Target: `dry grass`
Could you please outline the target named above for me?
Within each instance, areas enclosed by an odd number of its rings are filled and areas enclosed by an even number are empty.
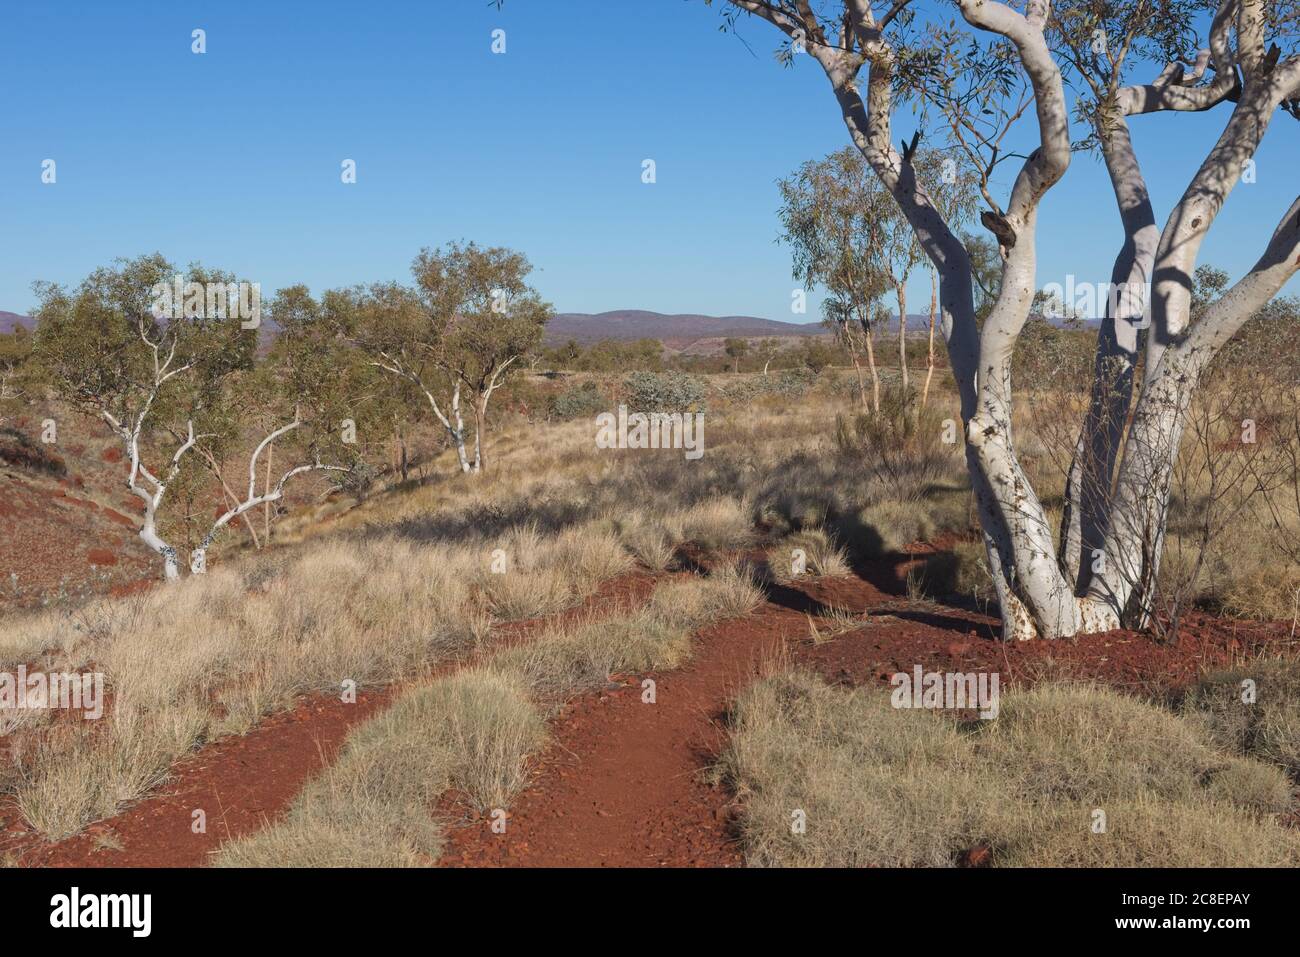
[[[874,531],[884,551],[897,551],[915,542],[928,540],[933,537],[937,529],[929,514],[915,503],[888,499],[871,504],[858,513],[858,520],[865,527]]]
[[[712,621],[749,612],[762,597],[738,569],[727,565],[708,578],[662,582],[644,608],[606,619],[554,626],[532,642],[497,652],[484,664],[406,692],[389,710],[352,731],[337,762],[307,787],[282,821],[222,848],[215,861],[222,866],[417,866],[434,862],[440,850],[442,825],[430,818],[431,804],[446,789],[461,793],[480,813],[506,808],[525,781],[525,759],[545,741],[545,716],[561,699],[606,683],[614,672],[674,667],[687,657],[691,632]]]
[[[52,669],[67,670],[92,661],[103,671],[116,702],[103,733],[78,732],[74,740],[43,740],[32,750],[31,767],[15,789],[30,822],[52,838],[67,835],[133,801],[158,784],[169,764],[202,739],[249,731],[265,715],[291,706],[300,694],[339,689],[344,681],[374,686],[418,675],[435,663],[466,652],[487,637],[494,618],[530,617],[563,608],[585,597],[605,578],[630,568],[631,558],[608,532],[583,524],[545,541],[525,527],[507,541],[517,562],[503,575],[491,575],[492,549],[482,540],[466,546],[415,542],[387,533],[315,544],[299,553],[225,568],[129,599],[103,601],[80,612],[92,624],[67,641],[64,615],[45,614],[6,634],[9,661],[45,660]],[[193,716],[194,734],[173,735],[169,718],[178,712]]]
[[[213,858],[218,866],[383,867],[417,866],[435,861],[442,846],[442,825],[430,817],[430,804],[447,788],[461,790],[480,811],[504,807],[524,783],[524,757],[541,746],[545,736],[544,722],[518,683],[504,675],[482,669],[469,669],[408,691],[389,709],[351,732],[337,761],[303,790],[281,822],[226,845]]]
[[[278,547],[238,563],[217,561],[208,576],[141,595],[11,621],[0,633],[0,668],[26,661],[71,671],[93,664],[107,672],[112,694],[138,711],[134,731],[110,716],[103,734],[81,734],[71,746],[77,762],[57,762],[43,717],[0,716],[0,731],[22,740],[25,776],[5,781],[55,833],[116,809],[153,787],[166,764],[196,742],[246,730],[304,693],[337,689],[344,679],[375,685],[419,676],[435,663],[463,654],[489,638],[494,622],[550,614],[581,601],[603,580],[639,564],[656,572],[673,568],[684,542],[717,552],[753,545],[757,520],[787,539],[769,553],[775,579],[782,579],[791,547],[804,547],[812,575],[837,575],[847,571],[846,549],[861,558],[970,525],[970,504],[955,456],[923,482],[896,489],[859,457],[835,451],[829,439],[841,401],[820,386],[797,403],[761,402],[710,411],[708,453],[699,461],[596,451],[591,422],[508,426],[489,442],[490,472],[378,496],[361,508],[336,514],[327,532],[312,513],[276,527]],[[532,696],[564,696],[624,670],[670,667],[684,659],[695,618],[657,595],[649,608],[606,624],[579,622],[546,631],[536,646],[506,652],[491,665],[523,681]],[[1295,615],[1295,587],[1271,552],[1236,545],[1206,566],[1219,601],[1233,612]],[[928,562],[916,582],[918,594],[990,596],[980,543],[961,541],[950,558]],[[1059,515],[1059,485],[1045,444],[1026,439],[1024,456],[1053,515]],[[741,610],[759,598],[735,571],[715,576]],[[197,709],[196,732],[177,738],[157,716]],[[139,774],[123,772],[118,758],[132,749],[147,754]],[[936,396],[939,415],[951,415],[951,395]],[[692,581],[671,601],[689,607]],[[154,746],[124,744],[143,734],[155,736]]]
[[[971,847],[990,846],[996,865],[1252,866],[1300,863],[1300,839],[1277,825],[1273,815],[1288,808],[1290,785],[1277,769],[1221,752],[1196,725],[1150,705],[1099,688],[1081,685],[1041,685],[1031,691],[1004,695],[1000,717],[969,729],[944,716],[891,708],[888,695],[877,689],[838,690],[804,674],[783,674],[755,684],[738,701],[732,740],[719,769],[745,802],[742,829],[749,863],[773,866],[951,866]],[[1094,810],[1106,812],[1106,832],[1093,833]],[[796,811],[805,814],[805,833],[792,830]]]
[[[520,431],[501,445],[492,473],[474,479],[460,476],[339,515],[327,537],[306,525],[280,527],[276,548],[238,562],[215,562],[209,574],[135,596],[29,616],[0,631],[0,667],[33,661],[53,670],[77,670],[91,663],[106,673],[108,688],[117,701],[129,700],[146,715],[183,705],[202,711],[202,731],[186,744],[252,729],[267,714],[290,706],[303,693],[334,691],[347,679],[371,687],[418,676],[440,661],[463,655],[483,642],[496,622],[549,615],[586,599],[603,580],[628,571],[637,560],[656,570],[669,566],[680,544],[691,540],[710,550],[725,550],[753,541],[752,507],[737,482],[738,461],[754,454],[775,455],[724,439],[735,448],[704,463],[673,457],[631,460],[596,451],[589,427],[570,423],[539,433]],[[35,746],[44,733],[39,721],[19,722],[5,715],[6,731],[33,739],[31,773],[15,785],[53,833],[120,808],[156,785],[156,774],[141,775],[134,786],[123,786],[112,773],[114,732],[88,736],[76,746],[84,768],[74,772]],[[160,733],[156,753],[178,757],[172,738]],[[87,783],[86,773],[113,777],[101,787]]]
[[[1295,780],[1300,780],[1300,659],[1292,658],[1260,659],[1242,667],[1209,675],[1188,693],[1183,702],[1184,713],[1203,724],[1214,740],[1231,752],[1254,757],[1280,767]],[[1242,700],[1253,695],[1253,701]]]
[[[744,572],[733,565],[722,565],[707,578],[688,578],[661,583],[643,608],[621,615],[554,626],[534,640],[494,654],[488,666],[521,679],[540,700],[557,702],[579,692],[605,685],[613,674],[671,669],[680,665],[688,657],[692,632],[710,622],[745,615],[762,601],[762,595]]]
[[[809,628],[809,637],[815,645],[823,644],[843,634],[878,623],[879,619],[873,620],[870,616],[858,615],[842,608],[832,607],[815,618],[810,614],[806,614]]]
[[[209,718],[204,708],[191,699],[147,712],[119,703],[114,720],[101,730],[84,723],[60,722],[29,753],[18,756],[18,778],[15,789],[17,804],[29,822],[52,841],[73,835],[92,822],[112,815],[123,805],[164,781],[171,764],[203,738]]]
[[[649,520],[639,512],[627,518],[616,520],[615,525],[620,539],[631,554],[643,567],[655,572],[666,571],[675,564],[678,544],[681,540],[680,528],[674,528],[664,522]]]
[[[1029,823],[1033,826],[1001,859],[1001,867],[1202,867],[1218,865],[1244,867],[1294,867],[1300,858],[1300,844],[1289,830],[1243,817],[1233,805],[1191,805],[1139,799],[1115,802],[1107,807],[1107,831],[1098,835],[1091,832],[1091,817],[1075,809],[1064,809],[1034,817]]]
[[[796,558],[801,552],[806,574],[821,577],[845,577],[851,573],[848,557],[844,549],[835,542],[831,534],[822,528],[810,527],[787,536],[781,544],[770,549],[767,554],[769,568],[774,579],[785,585],[798,577]]]
[[[595,525],[566,529],[550,541],[532,523],[513,528],[507,535],[492,543],[482,571],[476,579],[486,595],[493,614],[503,620],[521,620],[552,614],[570,606],[592,592],[600,582],[624,573],[632,567],[632,557],[615,535]]]
[[[682,530],[682,539],[696,544],[708,550],[723,550],[737,548],[749,543],[754,537],[753,525],[747,501],[743,498],[717,497],[697,503],[673,518]]]

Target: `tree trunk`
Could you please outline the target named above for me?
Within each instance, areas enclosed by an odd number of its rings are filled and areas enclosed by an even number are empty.
[[[475,403],[474,413],[475,427],[473,473],[481,472],[483,465],[483,444],[482,440],[485,416],[485,409],[481,399]]]
[[[1090,403],[1067,478],[1059,558],[1068,580],[1074,583],[1076,594],[1086,594],[1092,578],[1094,562],[1103,548],[1109,522],[1112,482],[1126,423],[1132,404],[1138,333],[1147,307],[1146,286],[1151,277],[1159,235],[1150,198],[1134,152],[1127,124],[1122,116],[1103,117],[1100,140],[1127,239],[1112,269],[1112,286],[1121,290],[1108,298],[1105,317],[1099,332]]]
[[[907,321],[905,284],[901,282],[896,285],[897,298],[899,311],[899,355],[901,383],[904,401],[909,389],[909,377],[907,361],[906,332]]]
[[[158,535],[155,524],[155,516],[156,506],[146,505],[145,517],[139,535],[142,541],[163,560],[163,576],[165,581],[170,582],[178,580],[180,576],[178,559],[175,548],[169,544]]]
[[[458,383],[453,393],[452,409],[454,424],[449,430],[451,437],[456,449],[459,465],[463,474],[470,474],[472,467],[466,451],[464,422],[460,407],[460,387]]]
[[[928,405],[928,397],[935,366],[935,332],[937,316],[938,281],[936,272],[931,268],[931,297],[928,330],[927,369],[923,388],[921,404],[923,409]]]
[[[1101,568],[1090,581],[1088,596],[1113,623],[1143,628],[1149,625],[1165,536],[1173,471],[1190,398],[1206,365],[1223,343],[1295,273],[1297,201],[1288,212],[1253,270],[1209,308],[1189,332],[1191,284],[1197,253],[1208,230],[1260,142],[1284,91],[1271,79],[1246,84],[1218,141],[1196,172],[1161,233],[1152,269],[1151,320],[1142,388],[1124,446],[1099,563]]]
[[[864,412],[869,409],[866,396],[865,383],[860,361],[856,351],[851,351],[851,355],[856,375],[860,403]]]
[[[274,449],[274,445],[272,443],[267,450],[267,460],[264,485],[264,494],[269,494],[270,488],[272,462]],[[272,507],[269,499],[264,505],[264,537],[269,545],[270,539]]]
[[[1036,215],[1041,200],[1063,175],[1070,161],[1069,108],[1046,30],[1051,4],[1016,5],[956,0],[963,20],[979,30],[1009,39],[1032,88],[1039,143],[1025,158],[1005,206],[993,202],[982,219],[997,236],[1003,261],[1000,293],[981,331],[976,327],[969,253],[917,179],[909,151],[895,151],[890,127],[898,57],[869,3],[848,4],[840,43],[821,41],[805,48],[827,73],[853,142],[897,204],[940,277],[943,329],[965,426],[967,460],[1007,638],[1072,636],[1148,617],[1164,537],[1172,472],[1190,395],[1215,352],[1300,269],[1300,199],[1294,204],[1256,267],[1190,325],[1190,299],[1198,251],[1225,199],[1251,158],[1279,105],[1300,95],[1300,59],[1264,49],[1263,0],[1220,1],[1200,67],[1211,60],[1224,81],[1197,87],[1198,74],[1173,63],[1156,83],[1112,93],[1108,101],[1124,110],[1205,109],[1228,97],[1236,103],[1229,121],[1161,232],[1151,269],[1136,271],[1153,282],[1145,373],[1114,481],[1101,563],[1081,598],[1067,562],[1082,562],[1085,544],[1096,535],[1084,530],[1085,514],[1097,505],[1082,480],[1072,483],[1069,554],[1061,563],[1046,515],[1016,456],[1011,419],[1011,359],[1034,297]],[[1107,373],[1093,391],[1091,441],[1078,449],[1079,467],[1104,472],[1124,400],[1112,396],[1114,377]],[[823,32],[811,4],[733,3],[772,23],[796,40]],[[899,284],[900,376],[907,387],[905,292]],[[1101,346],[1103,357],[1118,356],[1122,367],[1127,330],[1116,327]],[[865,95],[857,76],[865,64],[868,71]],[[1136,268],[1116,269],[1126,280]],[[1127,318],[1117,306],[1111,318]]]
[[[880,397],[880,380],[878,367],[874,355],[873,331],[869,324],[864,324],[866,346],[869,370],[872,378],[872,410],[877,414],[881,412]]]
[[[216,459],[207,450],[201,450],[201,454],[210,469],[220,482],[227,504],[236,504],[240,501],[227,482]],[[255,549],[261,550],[261,543],[256,528],[249,515],[245,514],[242,519],[252,539]]]

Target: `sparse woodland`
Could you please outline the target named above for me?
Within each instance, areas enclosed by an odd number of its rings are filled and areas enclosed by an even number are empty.
[[[709,343],[547,336],[555,312],[523,251],[462,241],[418,250],[407,277],[329,289],[294,284],[246,301],[244,276],[154,253],[110,262],[69,286],[36,282],[35,327],[0,336],[0,522],[30,517],[35,539],[84,531],[55,545],[73,583],[37,589],[0,579],[0,672],[101,673],[111,702],[103,721],[67,720],[52,707],[0,707],[0,863],[309,867],[476,865],[1011,867],[1299,866],[1300,702],[1300,301],[1284,288],[1300,267],[1300,199],[1285,194],[1291,169],[1251,186],[1277,200],[1251,269],[1233,278],[1199,251],[1271,126],[1300,120],[1300,9],[1290,0],[952,1],[950,17],[929,17],[915,0],[705,0],[725,42],[769,40],[785,64],[815,65],[829,82],[819,106],[842,117],[848,142],[794,166],[761,197],[797,289],[825,296],[815,336],[718,335]],[[1041,204],[1085,153],[1098,157],[1114,188],[1086,214],[1115,221],[1111,289],[1094,318],[1050,290],[1038,262]],[[1129,130],[1153,112],[1212,116],[1219,130],[1169,209],[1157,211]],[[596,421],[621,407],[643,417],[700,416],[700,451],[598,445]],[[903,705],[884,688],[913,664],[950,678],[1001,678],[993,716],[963,703]],[[230,794],[219,827],[192,828],[193,794]],[[908,288],[933,291],[909,317]]]

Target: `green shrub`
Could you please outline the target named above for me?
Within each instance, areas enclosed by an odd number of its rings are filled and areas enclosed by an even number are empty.
[[[639,412],[695,412],[706,411],[705,386],[698,378],[674,371],[660,373],[639,371],[630,374],[624,379],[623,386],[626,402],[631,410]]]
[[[839,414],[836,418],[835,443],[841,455],[860,462],[863,468],[879,481],[890,496],[900,501],[911,501],[923,496],[937,482],[950,478],[958,464],[956,454],[960,446],[960,434],[952,436],[956,441],[947,444],[943,440],[947,431],[944,415],[935,407],[921,407],[912,390],[890,387],[882,390],[881,412],[865,412],[850,416]]]
[[[552,417],[566,420],[584,417],[593,417],[608,408],[609,402],[595,382],[589,381],[578,386],[570,388],[552,397],[550,401],[550,410]]]
[[[795,368],[782,371],[773,382],[771,390],[777,394],[789,397],[799,397],[807,393],[817,381],[818,373],[808,368]]]

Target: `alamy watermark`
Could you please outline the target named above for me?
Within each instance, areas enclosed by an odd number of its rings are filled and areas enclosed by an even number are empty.
[[[704,413],[628,412],[626,405],[620,403],[617,413],[603,412],[596,416],[597,433],[596,446],[600,449],[684,449],[686,460],[698,460],[704,453]]]
[[[261,302],[260,283],[236,282],[184,282],[183,276],[177,274],[171,283],[159,282],[151,288],[152,303],[151,310],[156,319],[221,319],[232,318],[241,320],[241,328],[247,329],[258,328],[261,320]]]
[[[1108,316],[1132,321],[1137,329],[1149,328],[1151,317],[1151,287],[1149,282],[1099,283],[1079,282],[1073,274],[1067,274],[1065,283],[1048,283],[1043,288],[1042,314],[1048,319],[1076,318],[1086,320],[1100,320]]]
[[[995,719],[999,712],[999,673],[961,673],[925,672],[921,665],[916,665],[910,675],[905,672],[895,673],[889,680],[894,689],[890,696],[893,707],[902,709],[959,710],[977,710],[981,719],[988,720]]]
[[[0,672],[0,712],[13,711],[58,709],[83,711],[82,719],[95,720],[103,716],[103,700],[104,674],[99,672],[81,673],[28,671],[25,665],[20,665],[16,673]]]
[[[152,895],[148,893],[97,894],[81,892],[80,887],[72,886],[69,893],[53,895],[50,900],[51,911],[49,922],[52,928],[119,928],[130,929],[134,938],[150,937]]]

